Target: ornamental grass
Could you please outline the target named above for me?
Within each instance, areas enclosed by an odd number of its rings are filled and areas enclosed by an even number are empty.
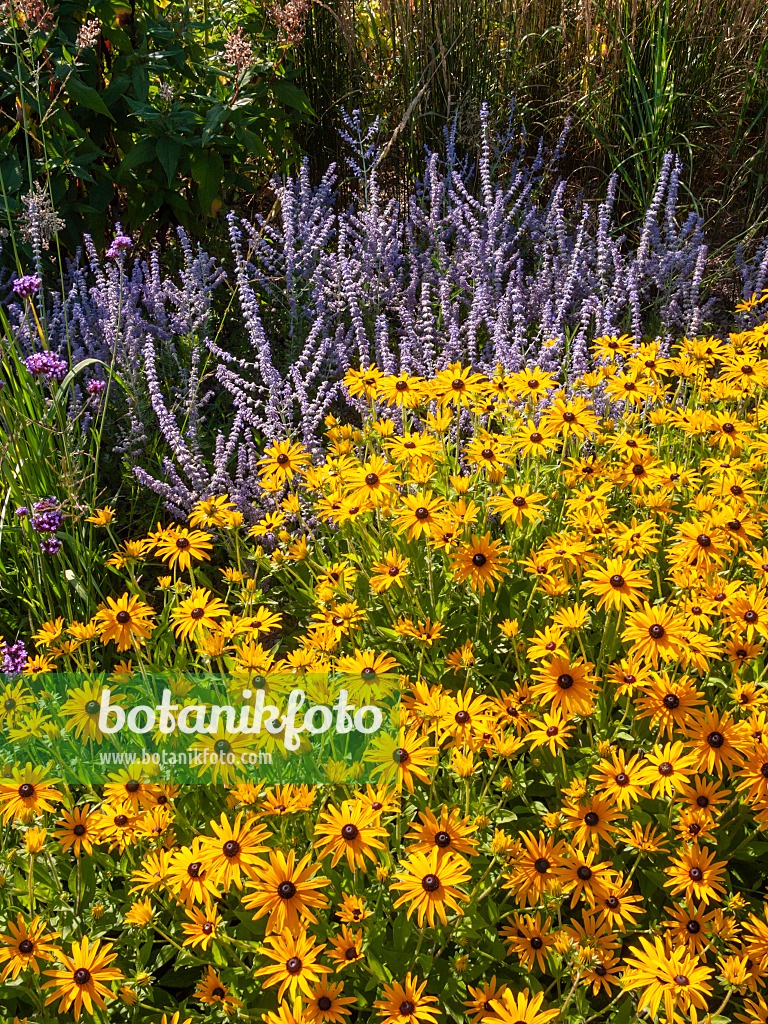
[[[327,416],[322,458],[290,436],[265,447],[259,466],[265,513],[255,526],[221,493],[200,500],[187,522],[160,522],[145,535],[117,543],[114,506],[90,510],[113,586],[89,622],[62,615],[37,626],[27,646],[7,645],[0,708],[3,731],[0,976],[5,1019],[126,1021],[132,1024],[196,1024],[201,1021],[546,1024],[768,1022],[766,890],[768,805],[768,541],[765,536],[768,477],[768,324],[726,337],[684,338],[667,354],[658,343],[613,336],[594,340],[592,368],[565,392],[559,374],[535,368],[489,377],[455,362],[429,379],[367,367],[347,372],[344,387],[370,409],[357,423]],[[24,763],[24,744],[54,742],[62,730],[83,746],[100,746],[99,693],[106,680],[122,680],[163,671],[181,705],[195,674],[219,673],[263,689],[306,685],[319,674],[352,673],[367,685],[394,675],[402,697],[396,733],[372,741],[372,780],[363,785],[355,760],[320,763],[315,784],[271,785],[220,775],[217,785],[180,785],[141,764],[110,772],[101,786],[71,784],[50,764]],[[83,681],[54,723],[38,704],[55,673],[79,673]]]

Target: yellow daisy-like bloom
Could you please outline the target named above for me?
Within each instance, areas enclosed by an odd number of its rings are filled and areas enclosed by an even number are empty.
[[[403,982],[394,982],[383,986],[381,998],[373,1003],[381,1024],[437,1024],[437,998],[425,993],[427,981],[420,982],[408,971]]]
[[[540,992],[531,997],[529,990],[525,989],[520,993],[514,993],[507,988],[500,997],[490,1001],[490,1014],[481,1018],[480,1024],[545,1024],[559,1015],[559,1009],[542,1010],[544,993]]]
[[[534,674],[537,683],[532,689],[532,695],[549,703],[553,709],[559,708],[566,719],[576,714],[587,714],[592,707],[594,695],[599,678],[591,672],[593,666],[590,662],[574,661],[566,657],[555,657],[549,664],[545,665]]]
[[[488,506],[491,510],[500,514],[501,524],[511,521],[518,527],[522,526],[525,520],[535,523],[545,518],[547,497],[541,492],[530,492],[526,486],[511,488],[504,485],[502,489],[507,497],[495,496],[488,499]]]
[[[623,607],[634,608],[642,602],[651,583],[647,573],[635,568],[636,562],[619,557],[607,559],[605,566],[585,574],[584,591],[600,598],[596,609],[609,608],[621,611]]]
[[[304,1020],[309,1024],[345,1024],[350,1012],[349,1007],[357,1002],[356,997],[343,995],[343,982],[331,983],[325,978],[314,986],[306,1007]]]
[[[625,816],[615,806],[610,796],[597,795],[584,799],[575,804],[563,807],[564,820],[562,829],[574,831],[573,841],[575,845],[580,847],[589,842],[597,849],[602,838],[612,846],[616,844],[611,834],[619,828],[612,822]]]
[[[462,818],[460,809],[443,806],[438,819],[428,808],[419,813],[420,821],[410,825],[411,834],[405,838],[414,841],[408,849],[426,853],[437,850],[439,857],[452,853],[463,855],[473,855],[476,851],[476,841],[470,837],[477,829],[468,816]]]
[[[702,714],[698,715],[687,731],[689,740],[694,743],[698,759],[696,770],[721,777],[735,766],[740,766],[743,761],[743,754],[748,742],[748,734],[744,723],[734,722],[728,714],[722,714],[712,708],[707,708]]]
[[[329,883],[328,878],[314,877],[319,867],[310,865],[311,855],[307,855],[296,864],[294,851],[289,851],[287,856],[281,851],[269,850],[269,864],[258,862],[254,868],[254,878],[248,885],[253,891],[243,898],[243,904],[247,909],[256,910],[254,921],[269,913],[265,934],[280,932],[287,928],[294,932],[300,927],[300,917],[311,922],[318,921],[311,908],[325,907],[328,902],[327,897],[315,891],[326,887]]]
[[[339,935],[331,936],[330,946],[326,955],[334,963],[336,974],[360,960],[363,956],[362,950],[363,932],[359,929],[354,932],[345,924]]]
[[[311,461],[309,453],[301,443],[293,443],[289,440],[283,440],[275,443],[264,450],[263,456],[259,459],[260,475],[273,483],[281,485],[288,481],[292,481],[295,476],[302,475]]]
[[[369,503],[373,505],[380,505],[394,494],[399,481],[396,467],[389,463],[381,455],[374,455],[369,461],[351,471],[345,483],[345,491],[349,498],[357,505],[363,505]]]
[[[412,409],[420,405],[426,396],[426,383],[423,378],[402,373],[398,375],[381,377],[376,387],[376,396],[387,405]]]
[[[371,568],[370,584],[375,593],[380,594],[385,592],[395,585],[402,589],[410,560],[400,555],[396,549],[392,548],[387,551],[384,561],[375,563]]]
[[[667,872],[669,876],[664,885],[670,889],[672,894],[685,893],[685,899],[690,902],[694,898],[706,904],[718,900],[725,890],[722,879],[727,862],[714,860],[714,856],[694,842],[690,848],[682,853],[679,858],[672,858]]]
[[[530,730],[527,734],[526,741],[530,743],[532,749],[548,745],[552,756],[556,755],[559,749],[566,749],[574,731],[574,726],[568,723],[559,710],[552,713],[545,712],[541,720],[531,720],[529,724]]]
[[[99,835],[95,825],[95,818],[89,805],[80,807],[73,808],[71,812],[64,810],[62,816],[53,835],[64,851],[72,850],[74,857],[80,857],[82,851],[91,856],[94,842],[99,843]]]
[[[651,795],[655,798],[659,796],[667,797],[681,791],[689,782],[690,774],[694,771],[697,760],[695,755],[687,751],[682,741],[662,745],[658,744],[647,754],[641,776],[643,784],[651,787]]]
[[[322,974],[330,973],[330,968],[317,962],[319,956],[325,948],[325,944],[317,945],[313,936],[309,935],[305,929],[301,929],[294,936],[289,929],[285,929],[281,934],[267,937],[265,941],[270,944],[259,949],[260,954],[273,962],[253,972],[255,976],[264,978],[262,984],[266,988],[279,984],[277,997],[280,1001],[287,989],[292,997],[296,996],[299,989],[306,997],[312,997],[312,987],[320,981]]]
[[[205,912],[196,907],[186,908],[185,914],[187,919],[181,926],[186,937],[183,942],[184,946],[200,947],[205,951],[208,946],[217,935],[219,927],[224,923],[221,917],[213,908],[208,908]]]
[[[435,527],[442,522],[442,514],[445,508],[445,501],[433,495],[431,491],[420,491],[414,495],[406,495],[403,500],[405,506],[399,510],[395,522],[395,527],[398,534],[403,534],[407,529],[407,541],[417,539],[423,534],[428,537],[432,535]]]
[[[119,969],[111,966],[117,955],[112,944],[97,939],[91,944],[86,936],[79,942],[72,942],[71,957],[61,951],[55,952],[64,969],[43,972],[51,979],[43,984],[43,989],[51,988],[52,992],[46,997],[45,1006],[59,999],[58,1012],[65,1013],[71,1010],[77,1021],[83,1007],[92,1016],[94,1012],[94,1006],[106,1011],[106,1000],[115,997],[104,983],[123,979],[124,975]]]
[[[651,941],[640,935],[641,950],[625,958],[627,966],[622,976],[622,984],[627,990],[642,989],[638,1009],[647,1009],[651,1016],[655,1017],[663,999],[667,1021],[675,1020],[675,1011],[681,1011],[689,1015],[693,1024],[698,1024],[698,1010],[707,1010],[707,998],[711,993],[711,987],[708,982],[712,975],[712,969],[699,963],[699,958],[689,953],[686,946],[671,948],[658,937]]]
[[[215,629],[217,625],[216,619],[229,614],[229,609],[219,598],[213,597],[207,589],[199,587],[193,589],[189,597],[181,601],[171,614],[171,618],[177,638],[182,640],[189,639],[198,634],[201,629]]]
[[[489,532],[480,537],[473,535],[468,547],[460,547],[451,560],[451,568],[459,582],[469,581],[471,588],[483,594],[487,583],[491,591],[495,590],[495,581],[503,579],[509,562],[505,556],[506,549],[500,540],[491,541]]]
[[[408,903],[407,918],[416,912],[420,928],[426,919],[430,927],[434,927],[435,915],[439,917],[443,924],[447,923],[446,906],[460,913],[461,909],[458,900],[466,900],[467,896],[457,887],[469,880],[469,865],[463,857],[453,854],[442,855],[437,848],[428,853],[412,852],[403,864],[403,870],[395,876],[397,880],[390,885],[391,890],[404,892],[394,903],[395,909]]]
[[[267,835],[267,829],[253,821],[243,821],[244,812],[240,812],[231,825],[222,811],[220,823],[209,822],[216,837],[203,836],[200,842],[200,860],[208,872],[210,881],[221,886],[226,891],[233,882],[238,889],[243,888],[243,875],[253,878],[259,855],[267,852],[267,847],[262,844]]]
[[[471,404],[475,397],[485,392],[490,384],[483,374],[472,372],[469,368],[463,367],[456,361],[445,370],[439,372],[436,376],[427,386],[428,394],[443,408],[448,405],[460,408]]]
[[[9,934],[0,935],[0,964],[4,964],[0,978],[0,982],[4,982],[9,976],[12,981],[16,979],[21,971],[31,970],[34,974],[39,975],[40,970],[38,961],[49,962],[58,951],[54,940],[61,936],[58,932],[46,932],[48,925],[37,915],[27,925],[22,914],[17,912],[16,923],[8,921]]]
[[[195,527],[203,526],[207,527],[226,526],[230,521],[230,513],[236,508],[229,500],[228,495],[224,494],[199,501],[194,505],[193,510],[189,517],[190,526]]]
[[[115,509],[110,506],[106,506],[96,510],[84,520],[97,526],[104,526],[108,525],[113,521],[115,514]]]
[[[642,610],[635,612],[628,617],[626,628],[622,631],[622,640],[633,643],[629,654],[644,658],[656,667],[660,659],[667,661],[677,661],[682,644],[684,625],[683,618],[663,605],[652,606],[646,601]]]
[[[171,568],[178,567],[180,572],[190,568],[193,560],[210,560],[210,551],[213,545],[213,538],[204,531],[173,527],[165,529],[160,527],[151,537],[156,552],[163,562],[167,563]]]
[[[538,839],[531,832],[521,832],[519,837],[524,847],[520,852],[510,873],[504,875],[505,882],[503,887],[514,892],[520,905],[534,907],[552,886],[558,884],[557,871],[564,861],[565,842],[545,837],[544,832],[539,832]]]
[[[371,771],[371,775],[378,778],[381,783],[394,783],[399,789],[404,783],[410,793],[414,793],[414,779],[418,779],[426,785],[430,783],[429,771],[433,768],[437,758],[437,748],[430,746],[426,735],[421,735],[418,727],[411,727],[406,730],[400,730],[399,736],[390,736],[384,733],[379,734],[364,755],[364,760],[376,766]]]
[[[52,786],[56,780],[46,778],[46,767],[27,765],[22,767],[15,765],[11,773],[10,781],[0,781],[0,807],[2,807],[2,822],[7,823],[10,819],[18,820],[27,819],[34,814],[55,810],[53,803],[61,798],[60,793]]]
[[[236,1006],[242,1006],[242,1002],[233,996],[230,989],[222,980],[212,967],[208,966],[205,975],[198,984],[194,994],[195,999],[207,1005],[221,1007],[224,1012],[231,1012]]]
[[[100,608],[94,618],[94,623],[100,627],[100,641],[105,644],[113,640],[116,644],[118,652],[122,652],[132,647],[135,638],[143,640],[148,638],[156,625],[151,621],[155,614],[151,607],[134,595],[125,593],[115,601],[112,597],[106,597],[106,604]]]
[[[380,817],[378,813],[361,801],[348,800],[343,802],[340,810],[331,806],[321,814],[315,827],[315,845],[321,858],[332,854],[331,868],[335,867],[344,854],[352,871],[359,866],[363,871],[367,870],[366,858],[375,863],[376,857],[375,850],[386,849],[381,840],[386,834],[386,830],[379,826]]]
[[[99,727],[100,704],[103,684],[93,681],[87,681],[81,686],[67,691],[69,697],[61,706],[61,714],[65,716],[76,737],[84,742],[94,741],[98,744],[102,744],[104,736]],[[111,702],[120,703],[118,695]]]

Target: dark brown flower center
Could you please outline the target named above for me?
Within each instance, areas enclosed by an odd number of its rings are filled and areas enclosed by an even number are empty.
[[[89,970],[83,967],[80,967],[73,972],[73,979],[76,984],[80,986],[86,985],[91,979],[91,975]]]
[[[546,873],[550,868],[550,863],[548,859],[542,857],[535,860],[534,867],[538,873]]]
[[[649,627],[649,635],[654,639],[659,640],[665,636],[665,631],[664,627],[657,623],[655,623]]]
[[[725,742],[725,738],[721,732],[714,731],[707,735],[707,741],[710,746],[714,748],[720,748]]]
[[[436,892],[440,887],[440,881],[437,875],[431,874],[426,874],[422,880],[422,888],[427,892]]]
[[[582,881],[586,881],[591,879],[593,873],[590,868],[586,865],[582,865],[577,869],[576,873],[578,878]]]
[[[365,483],[370,487],[376,486],[379,482],[379,478],[377,474],[373,473],[368,473],[365,478]]]
[[[680,701],[678,695],[671,693],[669,693],[664,696],[662,703],[668,710],[673,710],[679,707]]]
[[[287,960],[285,966],[289,974],[294,975],[298,974],[302,969],[302,962],[299,958],[294,956]]]
[[[475,566],[479,568],[486,564],[487,559],[485,555],[481,552],[477,552],[472,558],[472,562]]]
[[[319,997],[317,1004],[319,1009],[324,1012],[325,1012],[331,1009],[332,1003],[331,999],[327,996],[324,995]]]
[[[697,866],[692,866],[689,871],[689,876],[693,882],[701,882],[703,878],[703,873],[701,868]]]
[[[588,827],[594,827],[598,825],[599,821],[599,816],[593,811],[591,811],[586,813],[583,820]]]
[[[35,793],[35,789],[33,785],[29,783],[24,783],[19,786],[18,791],[19,796],[25,799],[32,797]]]
[[[445,848],[449,846],[451,842],[451,836],[446,831],[440,831],[435,834],[434,840],[436,845],[441,848]]]
[[[557,680],[557,685],[562,689],[567,689],[571,688],[574,684],[574,680],[572,676],[568,674],[561,674]]]
[[[131,617],[128,611],[124,610],[119,610],[116,615],[116,620],[119,624],[124,625],[131,621]]]
[[[345,841],[352,842],[359,836],[359,828],[354,823],[348,823],[342,827],[341,832],[342,837]]]
[[[616,574],[611,576],[609,581],[611,586],[616,589],[621,589],[625,584],[625,580],[623,576],[619,574]]]
[[[18,947],[19,952],[23,955],[28,955],[34,950],[34,943],[30,939],[26,938],[19,942]]]
[[[239,843],[233,839],[227,841],[223,844],[222,851],[225,857],[229,859],[234,859],[239,853],[241,848]]]
[[[287,900],[291,899],[296,893],[296,887],[292,881],[286,880],[279,885],[277,890],[278,894],[282,899]]]

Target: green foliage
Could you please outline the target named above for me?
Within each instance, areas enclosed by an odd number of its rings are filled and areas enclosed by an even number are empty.
[[[52,204],[66,225],[61,243],[74,250],[83,231],[102,237],[112,219],[120,219],[125,230],[149,238],[166,225],[179,223],[200,234],[234,195],[254,192],[254,175],[260,180],[286,167],[295,154],[291,128],[313,114],[305,94],[295,86],[286,53],[261,7],[245,4],[238,19],[244,45],[238,58],[227,52],[226,38],[233,26],[222,13],[197,21],[187,4],[150,4],[131,15],[114,0],[104,0],[93,5],[63,2],[50,25],[24,20],[21,10],[3,27],[0,39],[0,111],[5,126],[0,138],[0,170],[10,201],[10,220],[23,211],[22,197],[41,177],[49,181]],[[77,46],[78,31],[91,19],[99,19],[102,28],[95,46]]]

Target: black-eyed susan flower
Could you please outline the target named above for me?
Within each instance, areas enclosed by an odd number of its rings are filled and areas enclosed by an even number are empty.
[[[323,978],[317,984],[312,987],[312,994],[308,997],[304,1011],[306,1018],[309,1022],[319,1022],[319,1024],[344,1024],[351,1011],[351,1006],[357,1002],[356,997],[343,995],[343,982],[330,983],[327,978]]]
[[[451,560],[451,568],[459,582],[469,581],[471,587],[483,595],[486,584],[495,591],[496,581],[502,579],[507,569],[506,549],[500,540],[491,541],[489,532],[480,537],[473,535],[468,545],[460,546]]]
[[[642,989],[638,1006],[640,1010],[646,1007],[651,1015],[655,1016],[662,1002],[667,1020],[673,1020],[676,1010],[687,1013],[694,1024],[698,1021],[698,1010],[707,1010],[707,996],[711,994],[711,987],[708,983],[712,975],[712,969],[699,963],[698,957],[689,953],[686,946],[671,949],[658,936],[651,941],[640,935],[640,947],[633,955],[625,958],[627,967],[622,976],[622,984],[626,990]]]
[[[205,951],[208,946],[217,935],[223,921],[220,915],[211,906],[203,910],[195,906],[186,908],[185,913],[186,920],[182,922],[181,926],[185,936],[182,946],[200,947]]]
[[[343,802],[340,809],[332,806],[322,813],[315,827],[315,846],[321,859],[332,854],[331,867],[335,867],[342,856],[346,856],[350,869],[357,867],[367,871],[366,859],[376,862],[376,850],[381,850],[385,848],[381,840],[387,833],[379,824],[380,818],[376,811],[359,800],[348,800]]]
[[[378,594],[384,593],[394,586],[402,588],[407,577],[410,560],[402,555],[394,548],[390,548],[386,553],[383,560],[375,563],[371,567],[370,585],[373,591]]]
[[[477,829],[468,816],[462,817],[460,808],[444,806],[440,809],[439,818],[428,808],[419,813],[419,821],[411,824],[410,835],[405,838],[413,844],[408,849],[426,853],[436,849],[440,857],[452,852],[471,857],[476,851],[476,840],[472,838]]]
[[[160,527],[151,537],[157,554],[171,568],[177,567],[180,572],[190,568],[193,561],[210,560],[210,554],[213,544],[213,538],[207,533],[200,530],[188,530],[184,528],[171,527],[164,529]]]
[[[511,521],[518,527],[522,526],[526,520],[534,524],[545,518],[547,497],[541,492],[530,491],[526,486],[519,486],[512,488],[503,485],[504,496],[495,496],[488,499],[488,507],[499,514],[501,523],[504,524]]]
[[[90,857],[93,850],[93,843],[99,841],[99,836],[95,826],[95,818],[89,805],[74,807],[71,811],[63,810],[61,819],[57,823],[57,827],[53,834],[54,838],[58,841],[64,851],[71,850],[75,857],[79,858],[83,852]]]
[[[373,1003],[381,1024],[437,1024],[437,998],[425,992],[427,981],[419,982],[409,971],[402,983],[397,981],[383,985],[381,997]]]
[[[2,808],[2,820],[4,824],[12,819],[19,820],[35,814],[54,810],[54,802],[60,799],[60,795],[53,785],[55,779],[46,778],[47,770],[45,766],[21,765],[16,764],[11,771],[10,780],[0,782],[0,808]]]
[[[22,971],[31,970],[36,976],[40,974],[39,962],[50,962],[57,953],[56,939],[60,937],[59,932],[48,931],[49,924],[36,915],[28,924],[21,913],[17,913],[15,923],[10,919],[7,924],[9,934],[0,934],[0,962],[3,966],[0,976],[0,983],[9,978],[14,981]]]
[[[202,630],[211,630],[217,627],[217,619],[229,613],[226,604],[218,598],[214,597],[209,590],[198,586],[192,590],[190,596],[181,601],[172,611],[171,617],[176,635],[181,640],[192,638]]]
[[[513,993],[510,989],[506,989],[499,998],[490,1001],[490,1013],[481,1019],[480,1024],[490,1024],[490,1022],[501,1022],[501,1024],[545,1024],[559,1015],[559,1008],[543,1010],[544,992],[541,991],[532,996],[527,988],[519,993]]]
[[[682,642],[683,618],[667,607],[660,605],[652,606],[646,601],[642,610],[636,611],[628,616],[626,626],[622,633],[622,640],[632,644],[630,654],[645,658],[656,668],[660,659],[666,661],[677,660]]]
[[[565,843],[545,836],[543,832],[539,832],[538,837],[529,832],[520,832],[520,839],[523,845],[517,858],[510,872],[504,875],[504,888],[514,892],[520,905],[535,906],[552,885],[558,884],[557,870],[564,860]]]
[[[552,918],[548,917],[542,921],[541,913],[515,915],[512,926],[501,927],[500,934],[509,952],[517,955],[526,970],[531,972],[536,964],[542,972],[547,972],[548,962],[548,951],[554,946],[556,937],[551,931]]]
[[[437,749],[429,744],[427,736],[420,734],[418,727],[411,727],[406,730],[401,730],[399,736],[391,736],[384,732],[379,733],[364,755],[364,760],[372,765],[371,775],[382,783],[394,784],[398,789],[404,784],[410,793],[414,793],[414,778],[426,784],[430,782],[430,773],[437,759]]]
[[[293,443],[289,440],[282,440],[266,448],[259,462],[261,476],[280,485],[293,481],[295,477],[302,474],[311,461],[308,451],[299,443]]]
[[[722,713],[708,706],[704,711],[696,715],[686,731],[688,738],[697,757],[696,770],[721,777],[732,769],[741,765],[747,741],[747,733],[744,723],[736,722],[726,713]]]
[[[96,939],[90,942],[87,936],[71,943],[71,956],[58,949],[55,955],[62,965],[60,969],[45,971],[50,980],[44,982],[43,989],[53,990],[47,995],[45,1006],[59,999],[58,1013],[71,1011],[78,1021],[83,1007],[92,1015],[94,1006],[106,1011],[106,1000],[115,998],[112,992],[105,983],[122,979],[125,975],[112,964],[117,957],[113,944]]]
[[[636,568],[636,562],[620,557],[607,559],[604,566],[595,569],[585,574],[584,591],[598,597],[597,609],[606,608],[620,611],[624,608],[635,608],[644,600],[651,585],[647,572]]]
[[[104,644],[114,641],[119,653],[132,647],[135,638],[139,640],[147,640],[155,626],[153,620],[155,613],[151,607],[134,595],[126,593],[116,600],[108,596],[104,605],[99,608],[94,619],[100,630],[100,641]]]
[[[288,929],[277,935],[268,936],[265,940],[268,945],[261,947],[259,951],[261,955],[271,962],[255,971],[253,975],[264,979],[261,984],[266,988],[279,985],[277,996],[280,1001],[287,990],[293,998],[300,992],[307,997],[312,997],[312,989],[320,980],[323,974],[329,973],[330,968],[319,963],[318,959],[325,948],[325,944],[318,945],[314,937],[301,927],[295,935]]]
[[[318,891],[328,886],[328,879],[316,876],[318,865],[311,865],[311,854],[306,854],[297,864],[294,850],[289,851],[287,855],[278,850],[268,850],[269,863],[262,861],[256,863],[253,870],[254,877],[248,886],[250,891],[243,899],[243,906],[255,911],[254,921],[269,913],[265,934],[282,931],[287,928],[294,932],[300,927],[300,919],[312,922],[318,921],[312,909],[327,906],[328,898]]]
[[[551,706],[553,710],[560,709],[565,718],[569,718],[576,714],[586,714],[592,706],[598,677],[592,673],[593,664],[563,657],[556,657],[533,674],[537,682],[531,693]]]
[[[560,710],[556,710],[552,713],[544,712],[541,720],[533,719],[527,722],[527,734],[525,738],[531,745],[532,750],[547,745],[552,755],[556,755],[559,750],[567,748],[575,730],[575,726],[569,723]]]
[[[663,884],[670,889],[673,896],[683,892],[687,901],[695,899],[707,904],[719,899],[725,890],[722,880],[727,862],[715,860],[714,854],[694,843],[689,849],[683,851],[679,857],[671,859],[667,872],[668,878]]]
[[[467,992],[470,998],[462,1003],[471,1019],[471,1024],[477,1024],[489,1013],[491,1000],[501,997],[507,988],[506,984],[499,984],[495,975],[490,980],[483,982],[481,986],[467,985]]]
[[[212,967],[208,966],[194,993],[194,998],[205,1005],[219,1007],[226,1012],[231,1012],[237,1007],[242,1005],[242,1001],[236,998],[229,987]]]
[[[575,846],[580,847],[588,843],[597,848],[602,839],[611,845],[615,845],[612,835],[619,827],[612,822],[625,817],[617,807],[609,794],[586,797],[574,804],[565,805],[562,810],[564,817],[562,828],[573,832],[573,842]]]
[[[207,870],[210,881],[226,890],[233,884],[240,890],[243,886],[243,876],[254,877],[254,869],[260,855],[267,852],[267,847],[263,845],[267,835],[267,829],[251,820],[244,820],[244,812],[240,812],[231,824],[227,819],[226,814],[222,812],[220,822],[211,821],[210,826],[215,835],[201,837],[199,850],[201,863]]]
[[[459,900],[466,900],[467,896],[459,887],[469,879],[468,863],[463,857],[450,853],[444,855],[434,847],[428,854],[412,850],[402,865],[402,869],[390,886],[390,890],[401,891],[402,895],[394,903],[395,908],[408,904],[407,918],[416,912],[419,928],[423,925],[425,917],[430,927],[434,927],[436,914],[444,925],[447,921],[446,907],[461,912]]]

